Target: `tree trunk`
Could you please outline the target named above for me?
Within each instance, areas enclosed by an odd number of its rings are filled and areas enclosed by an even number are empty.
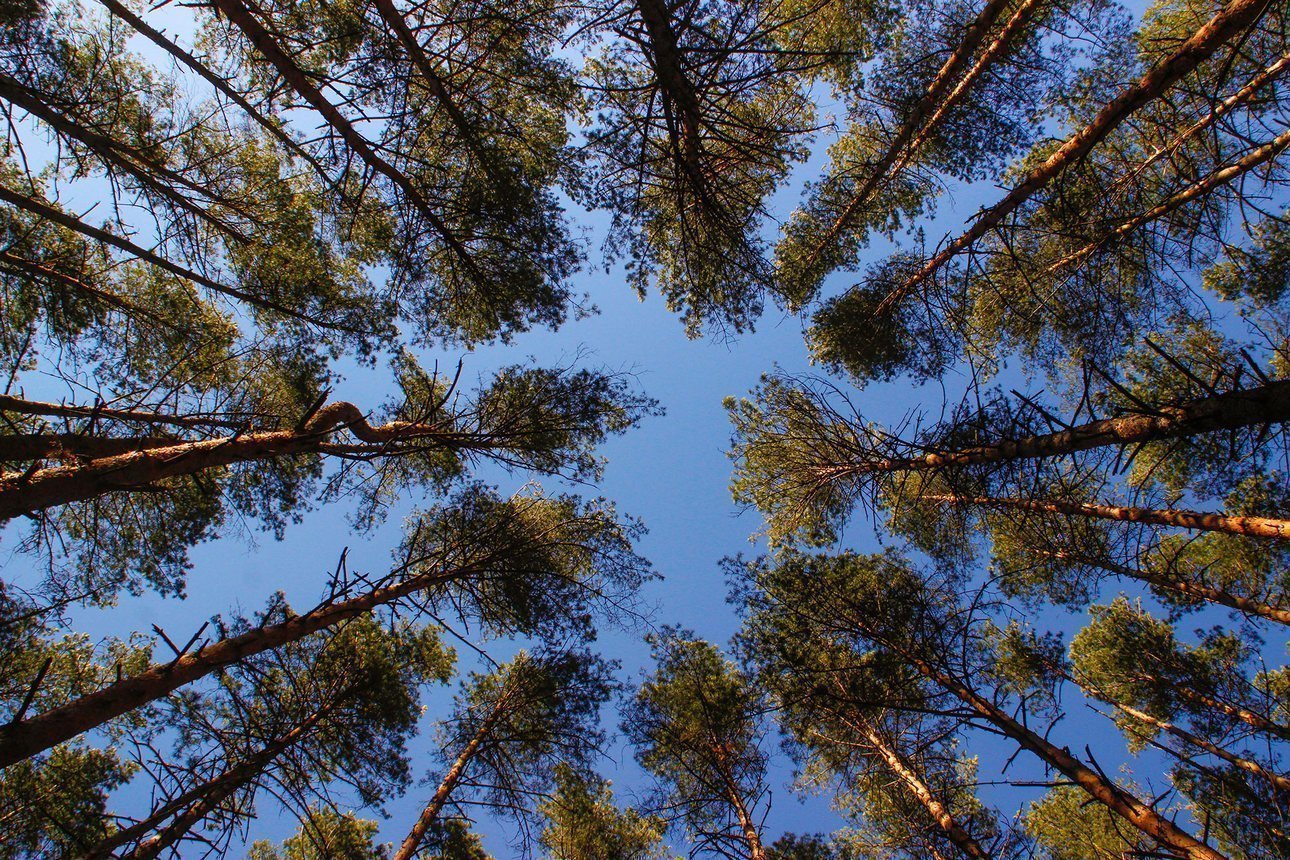
[[[1056,500],[1042,500],[984,497],[962,497],[951,495],[926,495],[923,499],[934,502],[1066,515],[1226,533],[1240,536],[1275,539],[1290,539],[1290,520],[1251,516],[1233,516],[1209,512],[1165,509],[1152,509]]]
[[[853,221],[881,181],[889,175],[896,175],[906,166],[951,109],[986,67],[992,64],[1042,0],[1024,0],[1004,29],[983,53],[966,77],[955,86],[955,78],[965,67],[999,16],[1012,4],[1013,0],[989,0],[977,17],[967,26],[959,43],[929,84],[920,100],[914,105],[878,160],[866,173],[865,180],[808,255],[806,266],[812,268],[823,253]]]
[[[1227,860],[1224,856],[1187,833],[1155,810],[1077,759],[1064,748],[1057,747],[1041,735],[1027,728],[971,688],[922,659],[903,653],[903,657],[922,674],[965,703],[980,716],[1075,783],[1094,799],[1156,841],[1194,860]]]
[[[139,844],[126,856],[132,858],[153,857],[172,844],[225,799],[259,775],[278,756],[304,738],[339,703],[339,696],[291,730],[260,750],[248,759],[226,770],[212,780],[188,790],[162,805],[146,818],[109,836],[83,856],[83,860],[107,860],[117,848],[134,841],[152,831],[183,807],[193,804],[174,823],[155,838]]]
[[[504,713],[510,694],[509,689],[502,693],[474,735],[462,750],[444,777],[418,819],[394,856],[392,860],[412,860],[431,826],[438,818],[469,764]]]
[[[1160,406],[1150,414],[1136,414],[1090,422],[1057,432],[950,451],[935,452],[913,457],[882,458],[835,467],[836,476],[905,471],[926,471],[949,467],[1062,456],[1100,447],[1138,444],[1211,432],[1290,421],[1290,380],[1280,380],[1256,387],[1235,390],[1177,406]]]
[[[760,835],[730,770],[725,747],[720,741],[713,741],[710,748],[717,766],[727,798],[736,814],[736,817],[749,851],[749,860],[766,860],[765,850],[761,841]]]
[[[342,138],[355,155],[372,169],[389,179],[403,194],[481,287],[487,289],[487,284],[469,251],[433,210],[429,202],[408,176],[380,156],[369,143],[281,48],[270,33],[239,0],[213,0],[212,5],[240,30],[254,47],[278,72],[292,89],[311,105]]]
[[[1234,594],[1225,590],[1192,582],[1182,577],[1164,574],[1118,564],[1108,559],[1095,558],[1062,551],[1032,550],[1042,555],[1060,560],[1098,567],[1117,575],[1138,580],[1161,589],[1236,609],[1249,615],[1255,615],[1284,624],[1290,624],[1290,609],[1264,603]]]
[[[166,663],[157,664],[133,676],[119,680],[102,689],[28,719],[0,727],[0,768],[21,761],[163,696],[214,671],[246,658],[297,640],[419,591],[466,575],[488,560],[484,559],[446,571],[416,576],[396,585],[376,588],[360,596],[298,616],[277,624],[261,627],[198,649]]]
[[[93,460],[90,464],[45,468],[28,475],[16,472],[0,473],[0,521],[104,494],[147,487],[164,480],[235,464],[299,454],[317,453],[324,448],[327,435],[342,426],[373,447],[372,455],[389,454],[389,443],[419,441],[439,447],[462,449],[501,448],[496,439],[478,434],[459,433],[444,425],[395,421],[373,428],[355,405],[341,401],[322,408],[303,428],[238,434],[223,438],[185,442]]]

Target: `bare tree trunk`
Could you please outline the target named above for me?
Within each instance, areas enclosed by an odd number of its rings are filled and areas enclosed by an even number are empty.
[[[727,799],[736,813],[736,817],[749,851],[749,860],[765,860],[766,856],[757,827],[748,810],[730,769],[725,747],[721,742],[716,741],[711,744],[711,751],[717,764]]]
[[[835,467],[836,476],[903,471],[926,471],[949,467],[1061,456],[1101,447],[1138,444],[1211,432],[1290,421],[1290,379],[1199,399],[1179,406],[1160,406],[1150,414],[1137,414],[1091,422],[1057,432],[950,451],[935,452],[913,457],[882,458]]]
[[[903,653],[911,666],[962,701],[994,727],[1074,782],[1095,800],[1151,838],[1193,860],[1227,860],[1224,856],[1189,834],[1158,812],[1077,759],[1066,750],[1050,742],[1043,736],[1022,725],[1001,709],[956,678],[917,657]]]
[[[337,402],[322,408],[300,429],[265,431],[199,441],[178,442],[159,448],[145,442],[140,450],[95,460],[87,464],[46,468],[29,474],[14,472],[0,473],[0,521],[64,504],[89,499],[103,494],[147,487],[164,480],[230,465],[324,450],[328,434],[342,426],[373,447],[372,455],[398,453],[383,446],[401,442],[420,442],[437,447],[481,450],[503,447],[495,437],[456,432],[440,424],[395,421],[376,427],[369,424],[359,409],[349,402]]]
[[[297,640],[417,592],[467,575],[487,562],[487,558],[448,570],[414,576],[396,585],[379,587],[357,597],[315,610],[280,623],[266,626],[211,644],[108,685],[102,689],[30,718],[0,727],[0,768],[21,761],[163,696],[214,671],[246,658]]]
[[[504,713],[509,697],[509,690],[500,696],[473,736],[460,753],[441,781],[434,794],[394,856],[392,860],[412,860],[430,828],[438,818],[471,761]]]
[[[1012,4],[1013,0],[990,0],[977,16],[966,28],[958,45],[928,85],[922,97],[913,107],[883,153],[867,172],[865,180],[808,255],[807,267],[813,267],[823,253],[854,220],[882,180],[890,175],[896,175],[909,163],[922,145],[983,70],[996,60],[1016,32],[1031,16],[1041,0],[1025,0],[1000,34],[983,53],[967,76],[955,87],[955,78],[966,66],[999,16]]]
[[[1164,574],[1118,564],[1110,560],[1062,551],[1042,550],[1032,550],[1045,556],[1074,563],[1099,567],[1113,574],[1142,581],[1154,587],[1233,608],[1250,615],[1255,615],[1284,624],[1290,624],[1290,610],[1237,595],[1222,589],[1193,582],[1181,576]]]
[[[926,495],[923,499],[934,502],[1087,517],[1117,521],[1219,532],[1250,537],[1290,540],[1290,521],[1259,516],[1232,516],[1218,513],[1165,509],[1150,509],[1056,500],[1042,500],[984,497],[963,497],[951,495]]]

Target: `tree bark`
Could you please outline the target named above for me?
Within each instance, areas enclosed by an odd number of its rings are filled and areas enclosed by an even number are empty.
[[[508,688],[499,697],[487,716],[453,763],[420,816],[394,856],[392,860],[411,860],[451,796],[469,764],[503,715],[510,695]]]
[[[1216,513],[1166,509],[1151,509],[1057,500],[1042,500],[984,497],[962,497],[951,495],[925,495],[924,500],[951,504],[968,505],[1042,513],[1049,513],[1217,532],[1243,536],[1284,540],[1290,538],[1290,520],[1253,516],[1234,516]]]
[[[198,648],[194,653],[186,654],[166,663],[155,664],[148,669],[36,716],[0,727],[0,768],[23,760],[90,730],[232,663],[297,640],[427,588],[447,583],[479,569],[490,560],[484,557],[449,570],[414,576],[398,584],[375,588],[359,596]]]
[[[490,450],[513,445],[516,440],[481,434],[462,433],[438,424],[395,421],[373,428],[354,404],[338,401],[321,409],[300,429],[265,431],[199,441],[188,441],[96,459],[87,464],[46,468],[30,474],[14,472],[0,473],[0,521],[108,493],[144,488],[165,480],[234,464],[324,451],[328,435],[342,426],[370,446],[368,453],[376,457],[389,452],[390,443],[415,442],[459,450]]]
[[[365,164],[391,181],[404,195],[482,288],[487,288],[487,284],[469,251],[434,211],[429,202],[408,176],[380,156],[369,143],[281,48],[265,28],[239,0],[212,0],[212,5],[225,15],[245,36],[254,47],[298,94],[316,110]]]
[[[766,854],[758,831],[731,771],[725,747],[720,741],[713,741],[710,750],[715,760],[726,796],[734,811],[749,852],[749,860],[766,860]]]
[[[1280,423],[1290,420],[1290,380],[1282,380],[1255,387],[1232,391],[1177,406],[1160,406],[1151,414],[1136,414],[1090,422],[1057,432],[950,451],[931,452],[920,456],[882,458],[830,468],[836,477],[860,474],[906,471],[927,471],[949,467],[1063,456],[1091,449],[1116,445],[1132,445],[1217,431]]]
[[[1030,18],[1041,0],[1024,0],[1000,33],[990,44],[966,76],[955,86],[955,78],[966,66],[999,16],[1012,4],[1013,0],[990,0],[977,16],[966,28],[959,43],[929,84],[877,161],[866,173],[865,180],[808,255],[807,266],[812,268],[823,253],[852,222],[882,180],[889,175],[896,175],[905,167],[945,116],[982,72],[997,59],[1014,35]]]
[[[901,654],[920,673],[962,701],[980,716],[1076,784],[1095,800],[1151,838],[1193,860],[1227,860],[1224,856],[1189,834],[1158,812],[1077,759],[1066,750],[1053,744],[1041,735],[1022,725],[987,699],[951,675],[938,669],[927,661],[906,652]]]

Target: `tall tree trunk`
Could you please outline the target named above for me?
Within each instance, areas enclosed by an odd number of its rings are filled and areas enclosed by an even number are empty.
[[[1236,609],[1249,615],[1255,615],[1284,624],[1290,624],[1290,609],[1265,603],[1237,595],[1222,589],[1193,582],[1181,576],[1165,574],[1119,564],[1109,559],[1093,557],[1071,552],[1039,549],[1033,551],[1050,558],[1098,567],[1117,575],[1138,580],[1155,587],[1195,599],[1199,599]]]
[[[485,290],[488,286],[471,253],[436,213],[419,188],[401,171],[380,156],[334,104],[330,102],[308,76],[280,47],[269,32],[252,14],[240,0],[213,0],[213,5],[239,29],[267,62],[274,67],[292,89],[314,108],[366,165],[392,182],[426,221],[475,281]]]
[[[243,659],[300,639],[422,590],[465,576],[487,564],[490,559],[478,559],[450,570],[414,576],[396,585],[376,588],[359,596],[275,624],[257,628],[198,649],[166,663],[157,664],[135,675],[116,681],[100,690],[25,720],[0,727],[0,768],[21,761],[163,696],[214,671]]]
[[[244,761],[229,768],[210,781],[194,787],[165,803],[146,818],[109,836],[83,856],[83,860],[107,860],[116,849],[135,841],[156,829],[179,810],[188,807],[181,816],[154,839],[136,845],[135,850],[124,856],[135,858],[153,857],[177,840],[228,797],[257,777],[277,757],[304,738],[325,716],[336,708],[341,697],[337,697],[298,725],[266,746]]]
[[[112,14],[124,21],[139,33],[192,70],[216,90],[244,111],[246,115],[277,139],[293,154],[299,157],[311,166],[319,178],[330,187],[334,183],[325,168],[290,136],[279,123],[267,117],[253,106],[245,97],[193,55],[176,44],[136,15],[118,0],[99,0]]]
[[[1193,860],[1227,860],[1224,856],[1189,834],[1154,809],[1137,798],[1044,737],[1024,726],[990,701],[950,674],[940,670],[926,660],[894,648],[914,668],[930,680],[965,703],[982,718],[1080,787],[1092,798],[1148,836],[1165,846]]]
[[[999,16],[1012,4],[1013,0],[990,0],[977,16],[966,28],[959,43],[928,85],[923,95],[911,109],[884,151],[867,171],[863,182],[831,225],[811,249],[806,265],[812,268],[824,252],[854,220],[883,179],[896,175],[907,166],[947,114],[984,70],[998,59],[1017,32],[1030,19],[1041,0],[1024,0],[996,39],[992,41],[966,76],[955,85],[956,77],[967,65]]]
[[[989,232],[1068,167],[1078,162],[1139,108],[1152,101],[1214,54],[1225,44],[1253,25],[1269,4],[1270,0],[1232,0],[1172,54],[1159,62],[1135,83],[1124,90],[1102,109],[1090,123],[1070,137],[1050,156],[1033,170],[1000,201],[977,215],[971,227],[951,242],[920,269],[888,294],[879,304],[876,313],[881,315],[930,278],[945,264]]]
[[[889,771],[895,775],[926,810],[931,817],[956,847],[966,856],[980,860],[990,860],[991,856],[962,825],[957,822],[945,804],[901,755],[872,726],[865,722],[862,730],[863,736],[884,761]]]
[[[392,860],[411,860],[424,840],[430,828],[438,818],[470,763],[505,712],[510,695],[509,687],[499,697],[475,733],[461,751],[394,856]]]
[[[929,494],[921,498],[934,502],[1066,515],[1226,533],[1240,536],[1290,540],[1290,520],[1253,516],[1234,516],[1217,513],[1167,509],[1152,509],[1068,501],[985,497],[968,497]]]
[[[344,426],[362,441],[377,446],[370,454],[396,453],[384,447],[392,443],[417,442],[445,448],[482,450],[503,447],[494,437],[457,432],[441,424],[396,421],[373,427],[354,404],[338,401],[319,410],[302,428],[256,432],[200,441],[179,442],[163,447],[150,447],[146,442],[141,450],[95,460],[87,464],[47,468],[28,474],[14,472],[0,473],[0,521],[108,493],[148,487],[160,481],[234,464],[323,451],[330,433]]]
[[[716,762],[726,797],[735,812],[744,840],[748,846],[749,860],[765,860],[766,856],[757,827],[749,811],[731,771],[725,745],[719,741],[713,741],[710,748]]]
[[[1220,746],[1179,726],[1117,701],[1096,687],[1067,675],[1089,696],[1115,708],[1136,720],[1168,734],[1220,758],[1238,768],[1267,781],[1278,790],[1290,792],[1290,778],[1276,773],[1251,760],[1243,758]]]
[[[1129,445],[1190,436],[1202,433],[1279,423],[1290,420],[1290,380],[1280,380],[1256,387],[1241,389],[1203,398],[1178,406],[1160,406],[1150,414],[1136,414],[1090,422],[1061,431],[955,450],[935,452],[913,457],[880,458],[830,468],[830,477],[845,477],[849,475],[906,471],[926,471],[950,467],[1062,456],[1100,447]]]

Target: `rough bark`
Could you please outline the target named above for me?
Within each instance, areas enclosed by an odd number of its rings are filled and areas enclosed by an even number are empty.
[[[719,741],[713,741],[710,750],[716,763],[726,798],[735,812],[738,823],[749,852],[749,860],[765,860],[766,855],[759,833],[731,771],[725,745]]]
[[[1258,516],[1234,516],[1217,513],[1167,509],[1152,509],[1057,500],[983,497],[965,497],[950,495],[925,495],[922,499],[940,503],[981,506],[993,508],[1086,517],[1180,528],[1219,532],[1250,537],[1290,540],[1290,521]]]
[[[496,724],[504,714],[509,698],[509,689],[499,697],[475,733],[464,747],[444,777],[409,833],[394,856],[393,860],[412,860],[431,827],[438,818],[471,761],[488,738]]]
[[[837,477],[858,474],[905,471],[924,471],[950,467],[1062,456],[1100,447],[1138,444],[1211,432],[1290,421],[1290,380],[1283,380],[1200,399],[1178,406],[1160,406],[1151,414],[1136,414],[1090,422],[1057,432],[950,451],[933,452],[913,457],[880,458],[833,468]]]
[[[30,718],[0,727],[0,768],[28,758],[159,698],[218,669],[325,629],[417,592],[470,574],[488,560],[477,559],[452,569],[414,576],[396,584],[379,587],[353,598],[329,605],[279,623],[253,629],[239,635],[206,645],[166,663],[159,663],[137,674],[117,681],[97,691]]]
[[[248,433],[213,439],[183,442],[96,459],[87,464],[44,468],[30,474],[12,472],[0,474],[0,521],[112,492],[142,489],[165,480],[234,464],[323,451],[332,432],[343,426],[369,446],[367,454],[380,457],[392,443],[415,442],[442,448],[484,450],[516,445],[517,439],[457,432],[444,425],[397,421],[374,427],[368,423],[359,408],[348,402],[335,402],[319,410],[302,428]]]

